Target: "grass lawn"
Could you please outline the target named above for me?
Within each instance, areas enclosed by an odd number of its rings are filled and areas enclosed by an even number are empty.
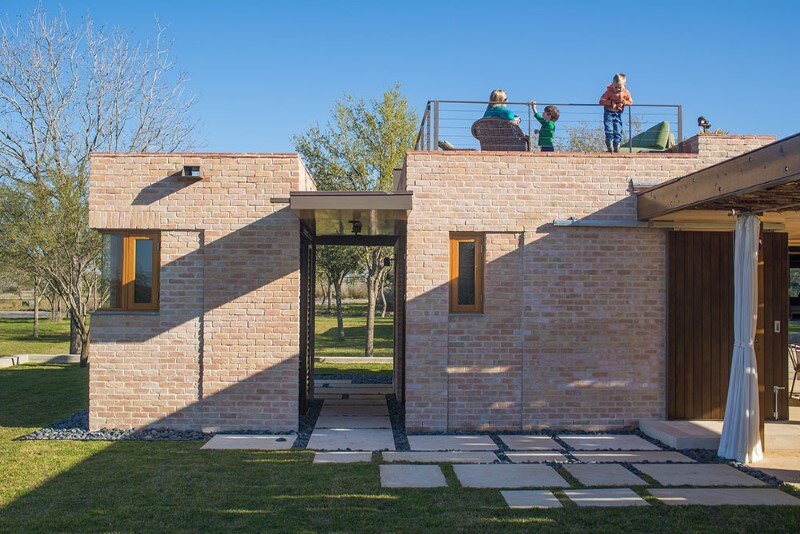
[[[366,328],[366,303],[345,303],[343,307],[343,318],[345,333],[345,341],[338,340],[337,318],[334,306],[331,313],[327,313],[327,307],[317,306],[315,320],[315,356],[320,357],[342,356],[353,357],[364,357],[364,343]],[[390,313],[383,319],[378,312],[376,319],[374,345],[374,356],[389,357],[393,356],[393,319]]]
[[[378,463],[339,465],[311,465],[313,453],[305,451],[200,451],[201,442],[35,442],[13,441],[17,437],[45,423],[74,412],[86,404],[86,372],[75,365],[23,366],[0,370],[0,496],[0,531],[230,531],[234,530],[307,531],[491,531],[496,530],[525,531],[536,529],[557,532],[637,531],[679,532],[696,531],[752,532],[780,531],[799,532],[800,514],[789,507],[669,507],[655,503],[649,508],[579,509],[570,504],[559,510],[509,510],[496,490],[458,488],[451,466],[443,466],[451,487],[421,490],[393,490],[380,488]]]
[[[69,321],[65,320],[53,322],[40,316],[40,337],[36,339],[32,337],[33,319],[20,319],[0,318],[0,356],[5,356],[19,354],[66,354],[69,349]]]

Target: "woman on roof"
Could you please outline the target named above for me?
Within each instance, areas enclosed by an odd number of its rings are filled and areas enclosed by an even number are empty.
[[[502,89],[494,89],[491,93],[488,105],[483,117],[486,118],[497,118],[518,124],[520,123],[520,117],[517,116],[505,105],[508,100],[506,92]]]

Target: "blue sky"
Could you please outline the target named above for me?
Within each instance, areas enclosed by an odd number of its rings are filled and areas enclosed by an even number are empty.
[[[634,100],[639,103],[679,103],[684,106],[685,134],[695,132],[694,119],[702,113],[716,126],[737,133],[766,133],[783,137],[800,131],[800,63],[797,59],[800,2],[530,2],[492,2],[452,1],[357,2],[163,1],[48,1],[8,0],[0,5],[0,12],[11,18],[30,12],[38,3],[53,12],[63,6],[73,20],[89,13],[99,25],[124,27],[138,40],[153,36],[156,18],[170,26],[178,66],[191,77],[191,90],[200,98],[194,111],[202,126],[202,148],[217,151],[286,151],[292,148],[291,137],[315,122],[325,122],[333,103],[345,93],[371,98],[398,81],[418,113],[428,99],[484,100],[493,87],[505,87],[512,100],[594,103],[615,71],[627,72]]]

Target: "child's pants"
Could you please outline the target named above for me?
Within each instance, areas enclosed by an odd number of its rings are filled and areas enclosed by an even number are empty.
[[[603,121],[606,141],[612,142],[618,145],[622,143],[622,111],[613,111],[606,109],[604,109]]]

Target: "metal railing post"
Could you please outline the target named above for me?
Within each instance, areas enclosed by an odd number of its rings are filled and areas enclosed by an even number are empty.
[[[431,151],[431,124],[430,115],[431,107],[429,101],[427,108],[427,116],[428,118],[426,126],[427,138],[426,150]]]
[[[433,136],[434,134],[433,143],[433,150],[438,150],[439,142],[439,101],[437,100],[433,102]]]
[[[628,106],[628,119],[629,137],[628,144],[629,148],[629,152],[632,153],[632,116],[631,107],[633,106]]]
[[[677,119],[678,137],[678,141],[679,143],[683,141],[683,136],[682,131],[683,127],[682,122],[682,105],[678,105],[677,108],[678,115]]]
[[[529,151],[533,152],[533,146],[531,134],[532,134],[531,125],[531,105],[526,106],[527,112],[527,127],[528,143],[528,147]]]

